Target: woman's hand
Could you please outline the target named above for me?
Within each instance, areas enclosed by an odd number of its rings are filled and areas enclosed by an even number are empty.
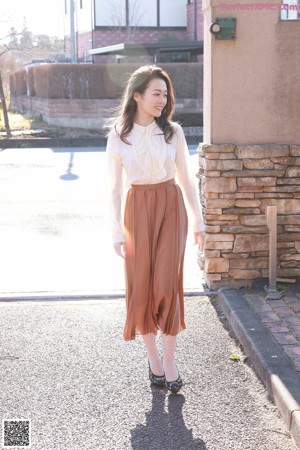
[[[125,259],[126,257],[126,246],[125,242],[118,242],[114,244],[114,248],[117,255]]]
[[[195,242],[199,247],[200,251],[202,252],[204,247],[205,235],[203,231],[198,231],[200,232],[194,232]]]

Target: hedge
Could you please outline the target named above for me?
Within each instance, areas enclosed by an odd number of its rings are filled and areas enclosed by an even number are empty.
[[[25,69],[17,71],[10,75],[10,90],[11,94],[18,95],[26,95],[27,91],[27,82],[26,84],[27,77],[26,70]]]
[[[10,77],[10,87],[12,95],[24,95],[27,91],[27,79],[28,81],[28,95],[45,98],[58,99],[113,99],[120,98],[126,83],[131,73],[142,65],[140,64],[126,63],[128,64],[48,64],[32,67],[27,70],[23,69],[14,73]],[[202,63],[163,63],[159,65],[166,70],[171,76],[174,86],[175,94],[177,98],[202,98],[203,74],[203,68]]]

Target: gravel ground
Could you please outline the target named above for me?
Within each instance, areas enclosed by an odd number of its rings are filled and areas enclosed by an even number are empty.
[[[292,450],[296,448],[289,436],[276,408],[269,400],[266,392],[250,365],[230,360],[229,356],[234,353],[244,356],[235,341],[226,329],[226,321],[218,310],[215,300],[204,298],[187,298],[186,303],[186,317],[187,329],[178,335],[177,357],[178,366],[185,383],[180,394],[170,394],[164,389],[150,387],[147,377],[147,363],[145,351],[140,338],[130,342],[123,341],[122,336],[125,309],[124,300],[71,302],[36,302],[0,303],[0,405],[1,419],[31,419],[33,450],[109,450],[113,449],[186,450]]]

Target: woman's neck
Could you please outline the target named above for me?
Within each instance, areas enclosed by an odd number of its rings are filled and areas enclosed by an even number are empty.
[[[134,123],[141,126],[146,127],[151,124],[155,120],[154,117],[151,116],[143,117],[137,114],[136,114],[134,118]]]

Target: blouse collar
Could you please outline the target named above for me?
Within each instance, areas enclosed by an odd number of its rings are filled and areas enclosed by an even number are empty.
[[[150,125],[144,126],[140,125],[134,122],[133,131],[138,133],[138,134],[151,133],[157,128],[159,128],[155,120],[149,124]]]

